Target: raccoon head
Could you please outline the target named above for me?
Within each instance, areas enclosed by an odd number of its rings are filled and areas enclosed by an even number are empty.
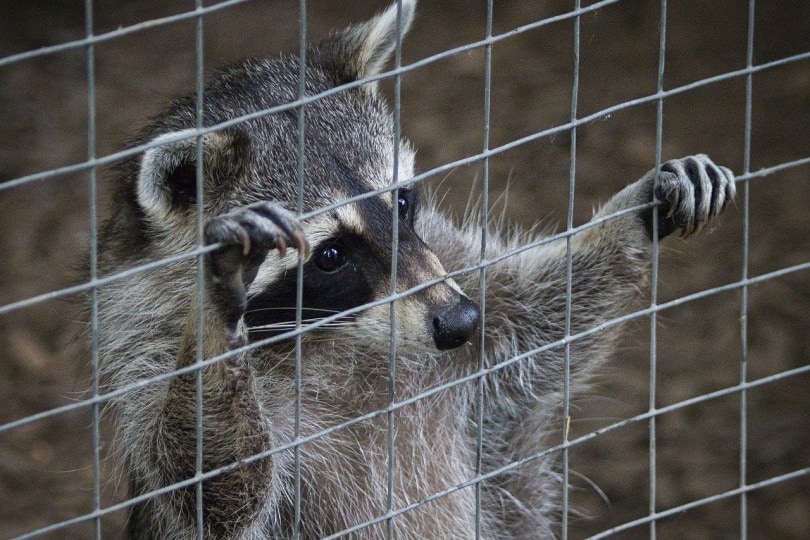
[[[176,250],[178,244],[193,245],[197,210],[200,202],[206,218],[256,201],[269,200],[296,212],[301,190],[304,214],[311,215],[302,223],[313,253],[303,268],[303,321],[322,319],[390,296],[392,285],[392,235],[397,228],[396,292],[418,289],[393,303],[396,314],[392,319],[389,301],[353,313],[324,326],[316,338],[354,339],[389,350],[393,319],[400,344],[424,350],[448,350],[466,343],[478,329],[479,309],[449,278],[437,257],[415,232],[414,223],[418,218],[419,196],[415,187],[390,188],[413,177],[414,152],[408,143],[395,137],[392,118],[373,81],[332,93],[333,88],[378,75],[396,47],[397,35],[405,32],[413,19],[415,1],[404,0],[399,11],[396,4],[370,21],[343,29],[307,51],[306,97],[328,92],[304,105],[303,182],[299,182],[299,112],[283,105],[299,99],[299,64],[296,58],[246,62],[227,68],[212,78],[204,93],[203,118],[206,127],[228,122],[229,128],[204,134],[198,141],[194,134],[195,98],[180,99],[147,130],[150,147],[141,157],[132,185],[146,239],[163,247],[159,252]],[[298,271],[295,253],[282,258],[270,254],[249,288],[246,321],[253,341],[288,331],[295,326]],[[197,201],[198,155],[203,157],[203,201]],[[245,115],[250,117],[238,124],[231,122]],[[434,281],[434,285],[421,289],[418,285]],[[398,220],[394,220],[393,207],[398,207]]]

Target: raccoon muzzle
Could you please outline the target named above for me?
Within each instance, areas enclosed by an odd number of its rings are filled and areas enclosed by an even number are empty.
[[[480,319],[480,312],[478,306],[467,297],[460,294],[458,301],[451,306],[436,310],[433,314],[432,320],[434,341],[438,350],[448,350],[457,348],[469,341],[478,328]]]

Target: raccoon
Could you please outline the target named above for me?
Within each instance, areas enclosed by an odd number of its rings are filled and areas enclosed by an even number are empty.
[[[129,480],[133,502],[127,527],[130,538],[311,538],[329,536],[427,538],[517,538],[554,536],[561,488],[554,455],[542,453],[544,435],[558,418],[568,361],[572,391],[587,385],[588,375],[610,352],[618,334],[615,325],[591,331],[623,313],[646,284],[652,243],[678,231],[687,238],[709,224],[735,196],[734,174],[702,155],[668,161],[616,194],[570,242],[491,227],[482,253],[481,228],[470,220],[458,225],[420,197],[414,178],[414,149],[396,137],[392,117],[374,82],[414,17],[415,0],[402,0],[371,20],[341,30],[307,50],[303,146],[299,144],[297,112],[283,106],[299,98],[299,59],[249,60],[217,72],[206,86],[202,108],[203,132],[196,131],[196,97],[177,99],[133,140],[146,150],[122,163],[110,216],[101,233],[99,267],[103,276],[119,275],[99,288],[99,352],[106,389],[113,393],[118,459]]]

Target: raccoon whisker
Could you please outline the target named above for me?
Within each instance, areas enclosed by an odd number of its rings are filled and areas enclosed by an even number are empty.
[[[295,320],[286,320],[284,321],[280,321],[269,323],[256,325],[252,325],[248,328],[256,328],[287,327],[294,328],[297,323]],[[305,325],[318,322],[324,319],[322,318],[307,318],[300,321],[302,325]]]
[[[469,222],[471,215],[475,208],[479,206],[481,198],[481,196],[478,191],[478,184],[479,180],[478,173],[476,173],[473,178],[472,183],[469,189],[468,199],[462,216],[462,222],[465,223]]]
[[[246,311],[249,313],[255,313],[267,311],[288,311],[295,310],[297,306],[282,307],[284,306],[268,306],[270,307],[253,308]],[[335,310],[320,308],[310,308],[308,307],[304,310],[309,311],[321,312],[327,314],[332,314],[339,313],[339,310]]]
[[[449,188],[445,189],[444,188],[445,183],[449,180],[452,175],[456,172],[457,168],[453,168],[444,176],[430,192],[429,199],[434,206],[442,206],[446,197],[449,193]],[[435,200],[435,196],[439,193],[441,193],[439,200]]]
[[[312,335],[318,337],[312,337],[310,341],[316,343],[324,343],[328,342],[333,343],[351,343],[354,341],[352,338],[345,336],[336,336],[332,335],[328,336],[319,336],[317,333]]]
[[[249,332],[265,331],[270,330],[274,331],[283,330],[293,330],[297,326],[295,321],[284,321],[261,325],[256,325],[248,327]],[[321,329],[341,329],[349,327],[351,323],[338,321],[334,321],[326,323],[319,327]],[[323,319],[307,319],[301,321],[302,325],[318,322]]]

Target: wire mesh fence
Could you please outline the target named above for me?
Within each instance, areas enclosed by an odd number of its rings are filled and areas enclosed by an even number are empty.
[[[564,223],[552,237],[566,243],[588,229],[593,206],[669,158],[705,151],[737,173],[738,200],[711,233],[683,244],[668,240],[653,250],[651,289],[632,311],[547,346],[561,348],[619,325],[625,336],[591,390],[569,393],[567,375],[550,434],[535,454],[495,470],[476,469],[469,477],[401,506],[394,504],[393,459],[385,463],[388,500],[382,512],[334,534],[393,533],[397,519],[465,491],[477,493],[479,525],[481,485],[530,461],[552,457],[559,462],[559,535],[566,538],[805,537],[810,533],[810,464],[807,453],[810,285],[806,186],[810,160],[810,9],[787,2],[518,2],[490,2],[422,3],[414,26],[378,79],[395,115],[394,133],[401,132],[419,147],[419,171],[405,186],[393,184],[382,191],[395,193],[411,184],[429,187],[458,218],[471,211],[484,222],[513,221],[524,227]],[[283,50],[301,60],[305,45],[348,23],[366,20],[387,2],[320,3],[231,1],[217,3],[147,2],[126,6],[89,2],[81,9],[51,3],[5,7],[0,36],[0,219],[4,219],[0,261],[0,392],[6,405],[0,415],[0,537],[81,538],[119,537],[132,504],[188,485],[200,499],[202,482],[229,469],[203,470],[199,448],[195,474],[164,489],[132,496],[110,450],[115,435],[104,405],[223,359],[198,358],[199,363],[110,391],[99,374],[98,290],[134,276],[168,272],[172,264],[203,256],[203,248],[106,275],[97,268],[100,223],[109,213],[115,164],[149,149],[149,144],[120,152],[122,141],[172,97],[191,90],[202,103],[207,71],[245,56],[271,57]],[[289,451],[293,457],[293,513],[301,519],[300,446],[376,418],[385,420],[389,454],[393,456],[399,411],[463,385],[483,385],[488,375],[525,361],[529,353],[431,386],[411,397],[397,396],[396,370],[400,338],[391,337],[389,403],[310,435],[298,435],[301,407],[295,406],[297,439],[250,458],[257,460]],[[299,154],[304,156],[307,107],[328,96],[307,97],[301,77],[297,98],[256,115],[292,114]],[[297,323],[291,328],[293,364],[301,373],[302,290],[298,289]],[[449,269],[451,276],[478,275],[485,290],[487,269],[499,261],[482,257],[475,266]],[[407,298],[393,281],[378,307]],[[542,239],[498,255],[507,259],[548,242]],[[199,115],[196,136],[231,126],[205,127]],[[340,200],[329,211],[378,193]],[[307,162],[297,161],[297,183],[305,177]],[[198,400],[197,432],[205,420]],[[490,325],[484,303],[481,325]]]

